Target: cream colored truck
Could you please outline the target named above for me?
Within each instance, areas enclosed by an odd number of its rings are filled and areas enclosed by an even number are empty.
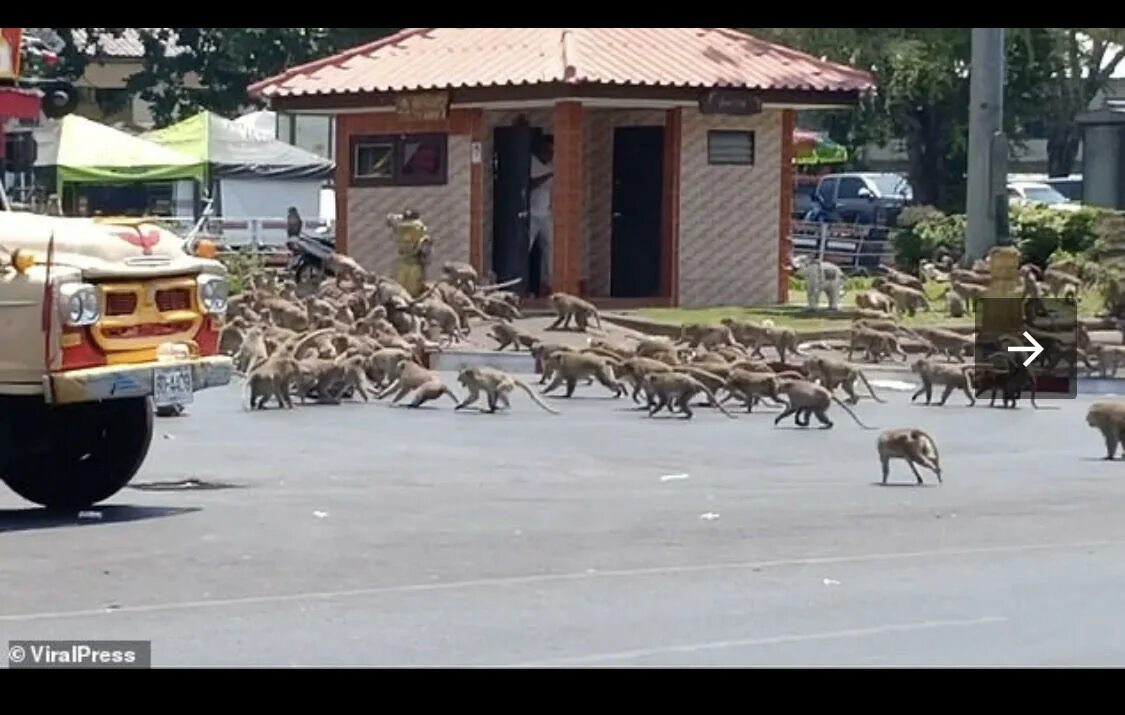
[[[131,480],[145,460],[153,434],[154,408],[190,404],[196,391],[230,383],[232,360],[218,353],[219,324],[227,306],[228,285],[225,267],[218,261],[191,253],[214,255],[211,243],[193,248],[180,236],[144,221],[67,218],[7,210],[0,206],[0,479],[26,500],[52,508],[81,508],[113,496]]]

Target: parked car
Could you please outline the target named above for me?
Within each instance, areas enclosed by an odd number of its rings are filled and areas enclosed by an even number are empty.
[[[1056,210],[1069,211],[1076,211],[1081,208],[1081,204],[1070,200],[1056,189],[1045,182],[1018,181],[1008,183],[1007,188],[1010,204],[1023,206],[1044,205]]]
[[[815,190],[821,200],[825,214],[834,222],[889,226],[893,226],[899,214],[913,199],[912,187],[904,176],[896,173],[857,172],[828,174],[820,178]],[[812,213],[818,213],[816,202],[810,201],[811,205],[805,215],[806,220],[812,220]]]
[[[1072,174],[1065,177],[1056,177],[1046,179],[1046,183],[1061,193],[1069,200],[1077,203],[1081,203],[1083,199],[1083,174]]]

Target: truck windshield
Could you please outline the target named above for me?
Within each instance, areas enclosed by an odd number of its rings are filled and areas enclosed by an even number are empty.
[[[902,197],[908,200],[912,199],[912,191],[910,185],[904,177],[894,174],[882,174],[869,177],[880,195],[884,197]]]

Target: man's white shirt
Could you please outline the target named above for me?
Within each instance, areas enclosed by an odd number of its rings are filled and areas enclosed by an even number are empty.
[[[530,198],[530,215],[549,216],[551,212],[551,190],[554,177],[548,179],[540,185],[532,190]],[[531,159],[531,176],[533,180],[551,173],[552,169],[550,165],[545,164],[533,155]]]

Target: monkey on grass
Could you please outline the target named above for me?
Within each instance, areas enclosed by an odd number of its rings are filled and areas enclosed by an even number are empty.
[[[466,367],[461,370],[458,377],[458,382],[469,391],[469,395],[455,407],[456,411],[476,403],[483,391],[487,398],[489,413],[494,413],[499,405],[510,409],[509,394],[516,386],[522,389],[539,406],[546,411],[557,415],[562,413],[549,406],[523,381],[503,371],[488,367]]]
[[[901,459],[907,462],[914,474],[919,485],[923,484],[923,479],[915,465],[919,464],[935,474],[939,483],[943,482],[938,451],[935,440],[924,431],[916,428],[897,428],[884,431],[877,440],[877,448],[882,470],[882,484],[886,485],[889,475],[889,464],[892,459]]]

